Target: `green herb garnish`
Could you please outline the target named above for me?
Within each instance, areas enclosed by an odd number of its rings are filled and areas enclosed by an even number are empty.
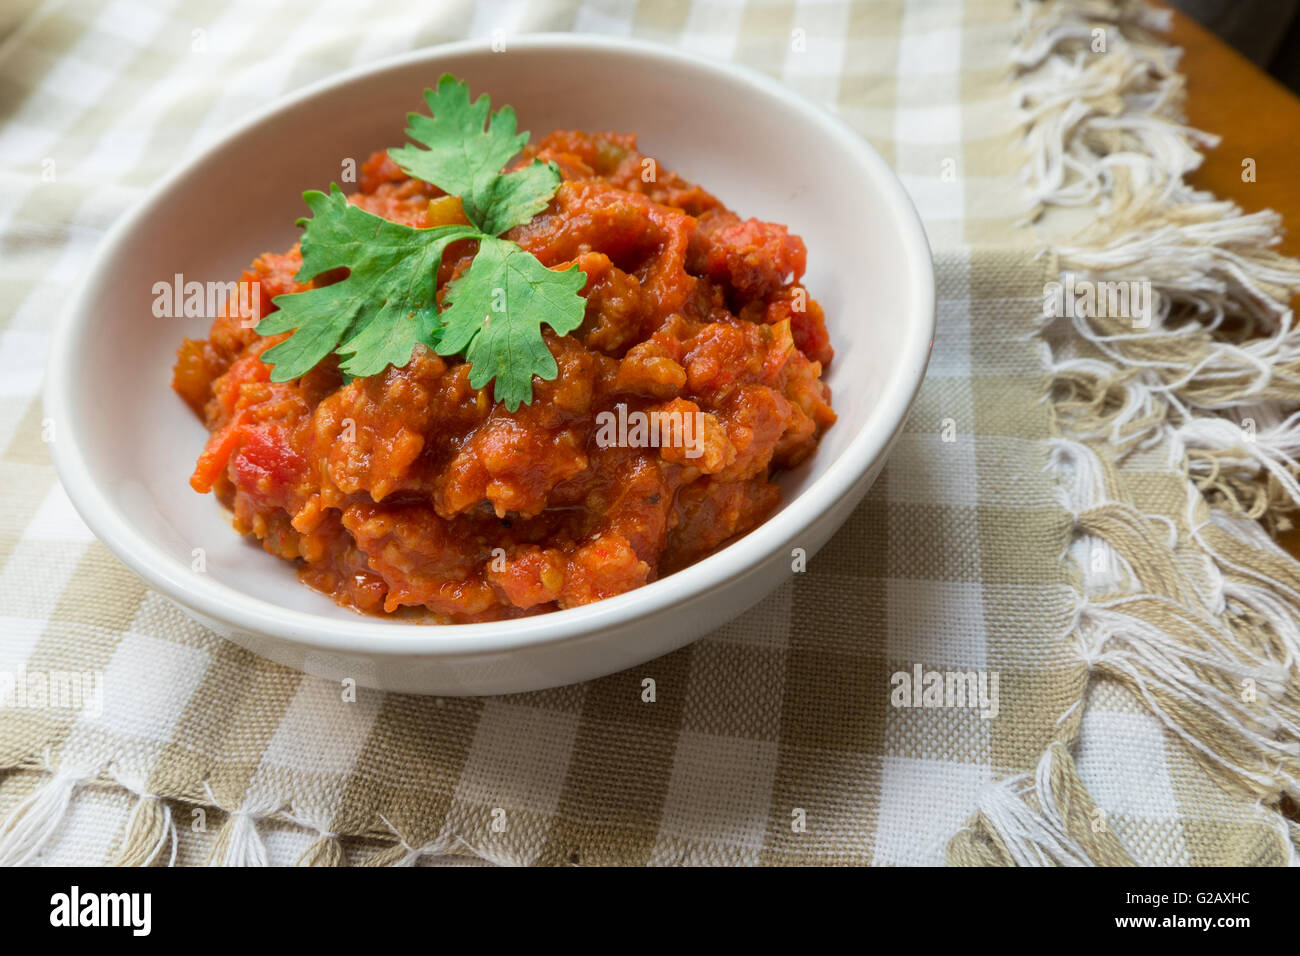
[[[516,133],[517,120],[509,105],[489,116],[490,102],[486,94],[471,104],[468,86],[447,73],[440,80],[436,90],[425,90],[425,100],[433,116],[412,112],[408,116],[407,136],[425,148],[409,145],[389,150],[390,157],[410,176],[438,186],[451,195],[460,197],[466,217],[486,235],[497,236],[512,227],[528,221],[546,206],[562,181],[558,167],[535,160],[530,166],[505,175],[501,169],[527,144],[528,132]]]
[[[263,354],[267,363],[274,363],[273,381],[288,381],[306,373],[332,351],[344,358],[339,367],[354,377],[378,374],[389,364],[401,366],[409,362],[414,345],[423,339],[423,330],[436,326],[435,283],[443,251],[451,242],[480,235],[472,226],[453,226],[419,229],[385,220],[348,203],[338,186],[332,184],[329,194],[309,190],[303,196],[314,216],[298,223],[307,227],[302,243],[303,263],[295,278],[304,283],[331,269],[346,265],[351,273],[338,283],[274,298],[279,309],[257,325],[258,334],[270,335],[296,329],[292,336]]]
[[[586,301],[578,294],[585,283],[585,275],[575,267],[562,273],[551,270],[519,246],[503,239],[484,237],[466,274],[450,284],[445,298],[452,304],[441,316],[442,334],[436,351],[446,356],[463,352],[472,366],[470,385],[478,389],[494,378],[494,398],[504,402],[512,412],[522,403],[531,403],[533,374],[549,381],[558,375],[557,363],[543,340],[540,327],[543,320],[562,335],[581,325]]]
[[[415,344],[424,343],[443,355],[463,354],[472,367],[469,384],[478,389],[494,381],[493,395],[511,411],[532,401],[532,375],[552,380],[559,372],[542,336],[543,323],[562,336],[579,327],[586,303],[580,295],[586,277],[575,265],[564,271],[551,270],[518,245],[498,237],[503,231],[526,222],[546,206],[562,180],[555,165],[538,162],[507,174],[501,171],[527,141],[528,133],[516,133],[516,116],[508,106],[491,115],[486,95],[471,103],[467,85],[446,74],[424,96],[433,116],[410,113],[408,136],[417,143],[389,151],[404,172],[459,197],[469,224],[420,229],[388,221],[349,204],[336,184],[327,193],[312,190],[303,194],[312,215],[297,222],[306,229],[301,244],[303,264],[295,279],[304,283],[332,269],[348,268],[348,277],[330,285],[274,298],[278,309],[256,326],[261,336],[296,330],[289,338],[263,353],[274,381],[289,381],[306,373],[333,351],[341,357],[340,368],[347,376],[369,376],[409,362]],[[439,315],[434,297],[438,270],[447,245],[467,238],[480,242],[468,271],[450,284],[444,296],[447,308]]]

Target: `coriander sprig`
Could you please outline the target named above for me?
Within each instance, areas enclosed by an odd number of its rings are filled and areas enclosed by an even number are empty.
[[[257,325],[258,334],[269,335],[295,330],[289,338],[263,353],[274,381],[288,381],[304,375],[332,352],[339,354],[341,371],[350,376],[369,376],[409,362],[415,345],[422,342],[444,356],[463,353],[472,367],[470,384],[478,389],[493,381],[493,395],[512,412],[532,401],[532,376],[553,380],[559,371],[541,333],[544,323],[563,336],[581,325],[586,304],[580,293],[586,278],[576,266],[553,271],[515,243],[497,237],[507,229],[526,222],[547,206],[562,179],[555,164],[537,162],[507,174],[501,171],[527,141],[528,133],[516,133],[516,116],[508,106],[492,115],[486,95],[471,103],[467,85],[445,74],[435,89],[424,92],[432,116],[410,113],[408,136],[417,143],[389,151],[405,173],[460,197],[469,224],[420,229],[385,220],[348,203],[336,184],[327,193],[308,191],[303,196],[313,216],[297,221],[305,230],[301,245],[303,264],[295,279],[305,283],[332,269],[348,268],[348,277],[330,285],[275,297],[277,310]],[[442,314],[435,301],[437,273],[447,246],[468,238],[480,244],[468,270],[448,286]]]
[[[434,90],[425,90],[425,100],[432,116],[414,112],[408,114],[407,136],[425,148],[409,145],[389,150],[389,155],[407,175],[438,186],[450,195],[459,196],[466,216],[484,234],[495,236],[529,220],[545,207],[560,185],[561,177],[557,165],[536,160],[528,166],[508,174],[501,171],[528,141],[528,132],[516,133],[516,115],[509,105],[490,115],[490,99],[485,93],[471,104],[468,85],[445,73]]]

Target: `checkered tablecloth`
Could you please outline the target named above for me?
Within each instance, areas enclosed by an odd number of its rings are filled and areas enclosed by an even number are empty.
[[[1013,96],[1017,12],[1010,0],[748,0],[359,4],[298,0],[51,2],[23,19],[0,46],[0,674],[88,671],[103,677],[102,714],[10,702],[0,715],[0,862],[432,862],[455,858],[515,863],[943,863],[1000,861],[1001,840],[1036,826],[1008,810],[1046,772],[1079,796],[1064,815],[1087,815],[1079,856],[1099,862],[1275,862],[1290,853],[1284,825],[1253,795],[1223,787],[1183,740],[1123,685],[1097,676],[1077,647],[1079,581],[1065,559],[1075,521],[1056,496],[1050,375],[1034,325],[1057,262],[1019,219],[1029,206],[1019,173],[1029,161]],[[929,375],[903,436],[870,496],[812,565],[752,611],[692,646],[629,672],[558,690],[491,699],[432,699],[364,691],[345,703],[335,685],[276,666],[209,634],[118,564],[76,517],[50,466],[39,390],[50,327],[103,231],[163,173],[266,101],[355,64],[497,29],[507,36],[543,29],[633,35],[758,68],[838,113],[892,163],[922,213],[937,256],[938,328]],[[998,710],[895,707],[895,675],[922,670],[997,675]],[[641,700],[644,676],[657,682],[656,702]]]

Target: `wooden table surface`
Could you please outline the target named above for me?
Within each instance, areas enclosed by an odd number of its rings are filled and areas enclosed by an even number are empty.
[[[1300,133],[1300,99],[1188,16],[1174,10],[1174,25],[1169,41],[1185,50],[1179,70],[1187,77],[1188,93],[1187,113],[1190,125],[1222,137],[1221,145],[1207,153],[1204,165],[1189,178],[1192,185],[1238,203],[1248,212],[1270,207],[1281,213],[1288,233],[1281,248],[1284,253],[1300,257],[1300,161],[1296,155]],[[1300,527],[1283,534],[1280,543],[1300,559]],[[1243,159],[1255,160],[1255,182],[1243,182]]]

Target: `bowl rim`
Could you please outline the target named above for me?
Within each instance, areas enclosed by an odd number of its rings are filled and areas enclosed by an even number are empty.
[[[467,659],[577,640],[677,604],[695,600],[750,573],[815,524],[820,515],[853,490],[899,431],[924,378],[935,327],[935,288],[930,248],[919,215],[895,173],[867,141],[833,114],[762,73],[728,61],[709,59],[652,41],[587,34],[539,33],[511,36],[509,48],[584,53],[614,51],[739,82],[808,115],[838,147],[852,154],[870,173],[901,233],[895,238],[904,245],[912,308],[900,363],[904,368],[903,387],[882,394],[874,409],[877,428],[862,427],[827,469],[773,516],[740,539],[685,569],[623,594],[586,605],[508,621],[444,625],[356,617],[332,619],[278,605],[246,594],[209,576],[182,570],[182,563],[129,524],[89,470],[78,443],[71,391],[78,329],[90,313],[91,300],[123,238],[156,213],[164,196],[198,163],[272,117],[332,89],[422,61],[491,51],[490,39],[463,40],[424,48],[344,70],[305,86],[258,109],[181,162],[112,225],[99,244],[76,289],[61,310],[52,335],[44,389],[44,412],[59,430],[50,445],[57,475],[78,513],[104,545],[154,589],[201,614],[240,629],[321,651],[376,656],[410,655],[448,660]]]

